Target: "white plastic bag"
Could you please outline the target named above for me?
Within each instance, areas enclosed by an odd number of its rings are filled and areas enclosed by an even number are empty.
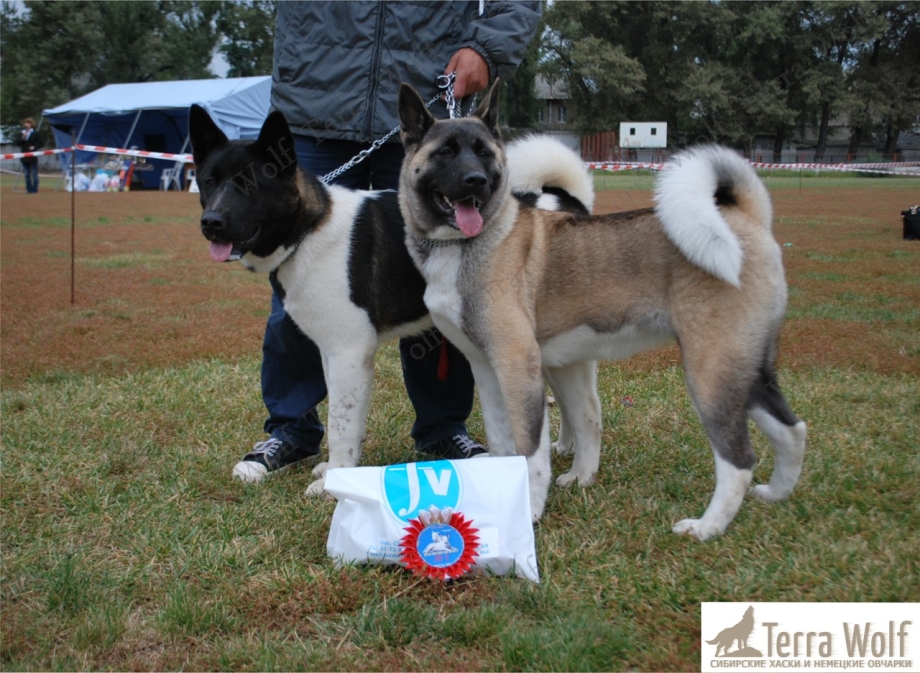
[[[410,521],[432,506],[461,513],[479,532],[479,546],[472,572],[488,571],[498,575],[510,573],[539,582],[530,504],[527,464],[525,457],[494,457],[456,461],[434,461],[375,467],[340,468],[327,471],[324,489],[338,500],[331,524],[327,545],[328,555],[338,563],[400,563],[400,542]]]
[[[76,192],[83,192],[88,191],[90,183],[90,178],[81,172],[76,173]],[[73,190],[73,180],[68,176],[65,183],[65,189],[68,193]]]
[[[107,188],[108,176],[104,171],[100,169],[93,178],[89,186],[88,192],[105,192]]]

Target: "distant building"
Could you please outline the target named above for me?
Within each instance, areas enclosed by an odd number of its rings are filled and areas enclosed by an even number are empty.
[[[831,120],[829,124],[823,163],[843,163],[849,161],[856,162],[881,159],[886,141],[885,132],[869,131],[865,132],[855,154],[849,155],[851,132],[849,118],[844,113]],[[818,124],[801,122],[794,127],[788,130],[782,150],[782,164],[800,161],[809,162],[813,161],[818,140],[819,128]],[[913,161],[920,159],[920,116],[917,124],[912,129],[902,131],[899,136],[895,152],[898,160]],[[775,135],[766,133],[755,134],[752,145],[752,161],[772,161]],[[879,129],[876,124],[872,129]]]
[[[569,118],[569,111],[567,104],[569,97],[565,84],[560,80],[551,82],[539,74],[535,81],[536,96],[541,103],[534,126],[538,132],[555,135],[563,142],[577,151],[580,146],[580,138]]]

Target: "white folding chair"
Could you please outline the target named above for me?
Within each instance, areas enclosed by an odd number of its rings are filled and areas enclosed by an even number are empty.
[[[180,191],[182,190],[180,178],[184,162],[177,162],[173,167],[164,169],[161,175],[160,189],[167,192],[174,184],[176,189]]]

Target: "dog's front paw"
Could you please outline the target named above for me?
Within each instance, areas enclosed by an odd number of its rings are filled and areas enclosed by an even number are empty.
[[[754,487],[751,491],[751,495],[755,498],[766,503],[775,503],[786,499],[790,494],[791,490],[776,488],[768,484],[763,484]]]
[[[329,462],[320,462],[313,468],[312,473],[314,477],[319,478],[323,478],[325,475],[329,467]]]
[[[325,488],[325,477],[318,479],[309,485],[304,494],[307,498],[314,497],[321,497],[326,495]]]
[[[711,524],[707,524],[701,519],[686,519],[679,522],[673,526],[672,531],[673,533],[689,535],[701,541],[707,540],[717,536],[723,533],[724,529]]]
[[[572,470],[559,476],[555,481],[556,485],[562,487],[568,487],[577,482],[579,486],[584,487],[588,486],[594,481],[595,473],[589,473],[583,474],[574,470]]]
[[[561,440],[551,444],[551,450],[555,453],[562,455],[572,455],[574,452],[574,442],[570,442]]]

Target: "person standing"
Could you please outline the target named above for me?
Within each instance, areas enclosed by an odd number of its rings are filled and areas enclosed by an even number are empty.
[[[438,75],[455,72],[454,95],[463,109],[471,102],[462,99],[483,90],[497,78],[509,79],[520,63],[526,46],[536,33],[541,13],[541,2],[352,2],[283,2],[278,5],[275,26],[271,103],[284,114],[294,134],[299,167],[321,177],[331,172],[398,126],[397,102],[400,83],[407,82],[428,99],[436,94]],[[327,395],[319,349],[298,328],[284,310],[272,278],[273,294],[263,345],[262,394],[269,416],[263,427],[269,438],[256,444],[234,467],[233,478],[256,483],[297,463],[309,464],[318,461],[324,429],[315,408]],[[468,458],[486,454],[486,448],[469,437],[465,423],[473,407],[474,382],[470,366],[459,351],[435,331],[399,341],[405,386],[417,415],[411,433],[418,451],[434,458]],[[404,151],[397,135],[333,181],[353,189],[396,189]],[[447,117],[444,103],[431,107],[436,116]]]
[[[18,144],[21,152],[32,152],[40,150],[44,145],[40,135],[35,128],[35,124],[33,119],[29,117],[22,120],[22,127]],[[22,157],[21,161],[25,178],[26,188],[27,193],[37,193],[39,184],[38,169],[38,157]]]

